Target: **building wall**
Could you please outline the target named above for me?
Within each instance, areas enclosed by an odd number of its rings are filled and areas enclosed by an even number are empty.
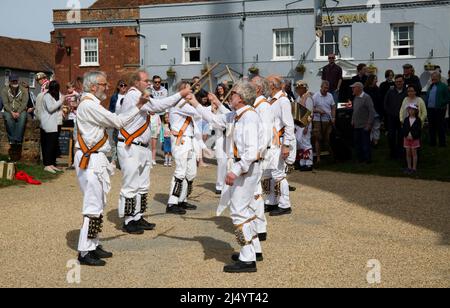
[[[86,72],[94,70],[100,70],[107,73],[110,86],[110,90],[108,94],[111,96],[119,79],[123,78],[131,71],[135,70],[140,67],[140,47],[139,38],[136,34],[135,27],[92,27],[94,28],[63,29],[59,29],[52,34],[52,42],[56,42],[56,34],[61,35],[65,37],[64,41],[66,46],[71,46],[71,53],[69,56],[65,49],[59,49],[56,55],[55,78],[60,81],[63,89],[66,83],[74,80],[78,77],[82,77]],[[99,66],[81,66],[81,38],[91,37],[98,38]]]
[[[250,66],[257,65],[262,75],[277,74],[296,80],[304,79],[309,82],[313,91],[319,89],[321,68],[327,64],[327,60],[316,58],[316,46],[314,0],[307,0],[286,6],[291,0],[256,0],[246,1],[244,7],[242,1],[145,6],[141,8],[141,33],[146,36],[146,46],[143,57],[146,69],[165,78],[168,67],[172,66],[177,72],[177,78],[169,81],[171,85],[180,80],[199,74],[204,65],[182,65],[182,34],[193,33],[201,33],[202,43],[201,58],[204,64],[208,58],[211,63],[219,61],[246,75]],[[450,1],[420,1],[388,0],[382,1],[381,16],[381,23],[377,24],[364,23],[336,24],[335,28],[346,25],[351,37],[351,44],[347,49],[341,46],[342,54],[347,56],[348,69],[352,71],[358,63],[371,63],[378,68],[378,78],[384,80],[384,70],[391,69],[401,74],[403,64],[410,63],[415,66],[417,74],[425,84],[429,77],[429,73],[423,67],[429,61],[433,64],[441,66],[443,73],[449,70],[450,48],[450,41],[448,33],[450,26]],[[391,24],[414,23],[415,48],[415,57],[401,58],[391,58]],[[273,61],[273,29],[294,28],[294,59],[289,61]],[[366,14],[370,9],[366,7],[367,1],[349,0],[341,3],[334,11],[335,16],[350,14]],[[304,74],[297,73],[295,69],[300,62],[308,68]],[[328,6],[333,9],[336,4],[332,1],[328,1]],[[161,50],[161,45],[167,45],[167,50]],[[307,57],[302,60],[302,53]],[[432,50],[433,57],[429,58]]]

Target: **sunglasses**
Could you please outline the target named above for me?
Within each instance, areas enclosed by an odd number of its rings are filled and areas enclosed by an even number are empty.
[[[127,87],[127,85],[125,84],[120,84],[121,89],[122,88]]]
[[[155,84],[161,84],[161,81],[154,81]]]

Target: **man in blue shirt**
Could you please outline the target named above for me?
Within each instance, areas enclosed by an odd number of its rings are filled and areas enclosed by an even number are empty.
[[[445,122],[445,118],[447,106],[449,103],[449,90],[448,85],[441,82],[441,75],[437,72],[432,73],[432,84],[429,89],[427,95],[426,100],[428,111],[429,128],[430,136],[430,146],[437,146],[436,140],[438,136],[439,142],[439,147],[446,147]]]

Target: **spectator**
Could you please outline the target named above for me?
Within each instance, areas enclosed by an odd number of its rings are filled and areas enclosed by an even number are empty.
[[[406,64],[403,66],[404,74],[404,80],[406,88],[407,88],[411,85],[415,87],[416,91],[419,95],[422,93],[422,86],[419,78],[415,75],[414,74],[414,67],[410,64]]]
[[[34,112],[36,104],[36,98],[33,92],[31,91],[30,90],[29,84],[26,82],[21,82],[22,86],[26,89],[29,96],[28,102],[27,105],[27,113],[32,117],[30,118],[34,118]]]
[[[76,81],[75,82],[75,88],[76,92],[81,93],[79,94],[83,93],[83,77],[77,77]]]
[[[417,96],[416,88],[413,86],[409,86],[407,89],[407,95],[408,95],[404,100],[401,108],[400,115],[400,120],[402,124],[403,124],[405,120],[409,115],[407,108],[411,105],[414,105],[418,107],[418,116],[421,120],[422,126],[424,125],[427,118],[427,108],[425,103],[423,99],[422,98]]]
[[[380,138],[380,134],[381,122],[383,118],[384,114],[384,101],[380,94],[380,90],[377,85],[378,80],[376,75],[370,75],[368,78],[363,91],[371,97],[376,112],[373,125],[371,132],[371,140],[374,145],[377,146],[379,142]]]
[[[157,146],[158,140],[160,136],[161,126],[161,119],[159,115],[154,113],[151,113],[151,120],[150,125],[151,135],[152,155],[152,164],[154,167],[157,163],[156,164]]]
[[[41,88],[41,93],[45,93],[48,89],[50,81],[45,73],[39,72],[41,73],[36,74],[36,82],[37,80]]]
[[[404,80],[403,75],[397,75],[395,78],[395,88],[388,91],[384,100],[384,109],[386,113],[386,119],[388,130],[388,134],[390,153],[390,157],[393,159],[397,159],[401,157],[403,137],[402,134],[401,124],[399,120],[399,115],[401,108],[403,102],[407,95],[407,93],[404,84]]]
[[[340,90],[342,84],[343,78],[343,73],[342,68],[335,63],[336,59],[336,55],[331,53],[328,57],[329,64],[324,67],[322,71],[322,81],[328,81],[330,85],[330,92],[333,96],[335,103],[338,103]]]
[[[165,157],[165,161],[164,166],[168,167],[172,167],[172,159],[171,138],[171,134],[169,117],[169,113],[166,113],[164,117],[162,134],[161,139],[162,139],[163,149]]]
[[[201,102],[203,97],[207,97],[208,93],[208,92],[201,88],[200,78],[198,76],[194,76],[192,80],[192,85],[196,84],[195,85],[193,88],[193,91],[196,97],[197,101]]]
[[[66,84],[66,92],[64,104],[68,109],[68,113],[66,118],[65,119],[72,122],[69,126],[73,127],[75,123],[76,115],[78,106],[80,102],[80,94],[76,91],[74,82],[70,82]]]
[[[409,174],[413,174],[417,172],[418,155],[417,151],[420,147],[420,140],[421,136],[422,124],[421,120],[418,116],[418,108],[415,104],[410,104],[407,108],[408,116],[405,120],[403,125],[404,147],[406,151],[406,156],[408,167],[405,173]]]
[[[128,89],[127,83],[123,80],[119,80],[117,84],[116,89],[110,101],[109,110],[110,112],[120,114],[120,107],[122,106],[123,100],[124,99]]]
[[[445,123],[445,117],[447,105],[449,104],[449,92],[448,85],[441,82],[441,77],[439,73],[435,72],[432,75],[432,84],[430,88],[427,93],[426,100],[428,111],[429,126],[430,136],[430,146],[436,146],[436,138],[438,134],[439,144],[442,148],[446,146]]]
[[[353,108],[352,125],[354,129],[354,138],[355,146],[359,162],[364,163],[370,163],[372,158],[371,155],[371,146],[370,142],[371,138],[371,131],[373,127],[376,114],[373,102],[370,96],[363,91],[364,85],[358,82],[351,86],[353,89],[353,94],[355,97],[353,103]]]
[[[450,132],[450,101],[449,104],[447,107],[447,112],[446,116],[447,120],[447,132]],[[447,82],[449,91],[450,93],[450,69],[448,72],[448,78]],[[0,110],[1,112],[1,107]]]
[[[127,83],[123,80],[119,80],[117,84],[116,89],[110,101],[109,107],[109,111],[113,113],[120,114],[121,108],[126,94],[128,89]],[[118,135],[119,130],[115,129],[108,129],[109,142],[111,146],[111,162],[113,166],[117,167],[118,159],[117,153]]]
[[[295,102],[296,99],[294,94],[292,90],[292,83],[289,79],[285,79],[283,83],[283,90],[284,90],[286,94],[288,99],[289,99],[291,103]]]
[[[336,105],[333,97],[329,92],[329,81],[322,81],[321,90],[313,96],[314,107],[313,126],[313,137],[315,141],[315,148],[317,155],[317,163],[320,163],[321,146],[321,142],[323,142],[325,146],[329,146],[330,134],[332,130],[332,125],[336,124],[335,123],[336,115]]]
[[[152,80],[153,81],[152,90],[151,90],[153,98],[158,99],[168,98],[168,90],[164,87],[162,85],[162,81],[161,77],[157,76],[154,76]]]
[[[4,119],[10,146],[9,153],[10,159],[13,161],[19,161],[21,158],[23,140],[27,117],[27,106],[29,98],[27,90],[19,85],[19,79],[17,75],[13,74],[9,76],[9,86],[3,89],[1,95],[4,107]]]
[[[385,76],[386,80],[380,84],[380,94],[383,101],[388,91],[395,88],[395,84],[394,80],[395,74],[393,70],[388,70],[385,72]]]
[[[216,88],[215,94],[218,99],[223,103],[228,93],[228,91],[227,87],[223,84],[219,84]]]
[[[0,96],[0,113],[4,112],[3,111],[3,101],[1,95]]]
[[[54,173],[62,171],[56,167],[56,161],[59,150],[58,133],[59,115],[62,104],[63,106],[64,99],[60,92],[60,84],[56,81],[51,81],[48,88],[48,92],[44,95],[43,108],[41,116],[41,144],[44,168],[45,172]]]
[[[357,75],[355,76],[351,79],[351,83],[354,84],[357,82],[359,82],[363,84],[363,85],[367,82],[368,76],[368,72],[367,65],[363,63],[362,63],[357,66]]]

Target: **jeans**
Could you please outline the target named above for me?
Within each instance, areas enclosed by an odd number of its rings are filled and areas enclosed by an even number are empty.
[[[340,91],[336,90],[332,91],[330,91],[330,95],[331,93],[336,104],[340,103],[339,102]]]
[[[23,142],[25,128],[27,117],[27,112],[23,111],[20,115],[18,119],[13,118],[11,113],[7,112],[4,113],[3,116],[5,120],[5,124],[8,136],[9,143],[12,144],[22,144]]]
[[[439,145],[443,147],[446,146],[446,137],[445,130],[446,132],[445,123],[445,117],[446,109],[441,109],[429,108],[428,111],[429,126],[430,140],[430,146],[436,146],[436,138],[438,137],[439,141]]]
[[[391,158],[402,158],[403,148],[403,137],[402,126],[398,116],[387,115],[387,119],[388,129],[388,134],[390,153]]]
[[[355,128],[354,131],[354,139],[358,160],[361,162],[370,162],[372,157],[371,156],[371,142],[370,140],[371,132],[363,128],[358,128],[360,129]]]

